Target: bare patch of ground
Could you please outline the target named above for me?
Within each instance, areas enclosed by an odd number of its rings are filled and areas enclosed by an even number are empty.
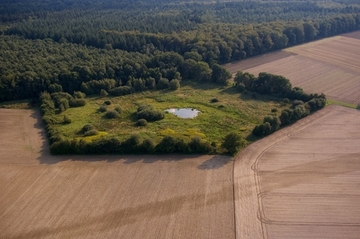
[[[318,112],[249,146],[237,156],[234,167],[236,230],[236,238],[357,238],[360,234],[360,168],[359,164],[360,152],[360,125],[359,121],[360,111],[336,106],[330,106]]]
[[[8,110],[0,109],[0,127],[3,136],[0,140],[0,238],[152,238],[235,238],[234,230],[233,164],[229,157],[221,156],[90,156],[52,157],[48,152],[38,113],[28,110]]]
[[[328,98],[353,104],[360,104],[360,57],[360,31],[329,38],[289,48],[280,51],[259,56],[235,63],[230,63],[225,66],[234,74],[239,70],[257,75],[260,72],[267,72],[285,76],[291,81],[293,85],[303,88],[306,92],[313,93],[325,93]]]

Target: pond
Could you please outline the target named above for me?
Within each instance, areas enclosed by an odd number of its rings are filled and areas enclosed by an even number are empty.
[[[191,108],[178,108],[180,109],[175,108],[171,108],[164,111],[170,113],[171,113],[181,118],[194,118],[201,112],[195,109]]]

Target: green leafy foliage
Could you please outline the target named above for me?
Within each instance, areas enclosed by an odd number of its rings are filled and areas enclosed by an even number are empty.
[[[150,105],[142,105],[138,107],[136,114],[138,119],[144,119],[150,122],[155,121],[157,121],[163,119],[165,116],[164,112],[157,110],[154,106]]]
[[[246,140],[242,138],[239,134],[231,132],[232,133],[227,134],[225,137],[224,141],[221,146],[226,149],[229,154],[234,155],[242,148],[246,146]]]

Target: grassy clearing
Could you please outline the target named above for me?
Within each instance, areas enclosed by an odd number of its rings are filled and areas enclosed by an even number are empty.
[[[254,97],[251,93],[245,94],[238,93],[235,88],[230,87],[225,87],[219,88],[219,85],[208,84],[202,85],[189,82],[183,82],[183,86],[178,91],[147,91],[125,96],[117,97],[101,97],[95,96],[87,98],[87,102],[86,106],[79,108],[71,108],[62,113],[57,115],[59,122],[66,116],[71,119],[72,123],[68,124],[58,124],[58,130],[67,138],[81,138],[78,132],[85,124],[92,124],[101,132],[107,132],[100,136],[112,137],[123,139],[129,137],[129,135],[137,133],[146,138],[151,138],[158,142],[165,136],[169,135],[188,140],[196,136],[198,136],[209,142],[221,143],[225,135],[231,132],[236,132],[241,133],[245,138],[249,135],[255,125],[260,123],[265,115],[274,114],[278,114],[287,106],[282,103],[281,99],[259,96]],[[166,113],[164,120],[153,122],[149,122],[145,127],[136,127],[135,123],[137,119],[135,113],[138,106],[145,103],[152,105],[159,110],[164,111],[169,108],[193,108],[202,112],[193,119],[182,119],[170,113]],[[122,109],[121,118],[117,119],[107,119],[104,117],[105,113],[99,111],[99,107],[107,100],[112,101],[106,110],[112,110],[119,106]],[[270,112],[274,108],[278,108],[277,113]],[[211,102],[215,98],[219,101],[214,103]],[[93,138],[86,137],[86,141]]]
[[[346,107],[355,109],[359,109],[359,106],[358,105],[345,102],[338,101],[329,99],[327,99],[327,105],[337,105]]]

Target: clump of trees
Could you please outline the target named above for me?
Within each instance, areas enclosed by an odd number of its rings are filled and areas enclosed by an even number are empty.
[[[245,90],[255,92],[261,94],[284,98],[284,104],[289,103],[289,99],[293,100],[291,107],[282,111],[280,116],[266,116],[263,121],[263,123],[256,126],[252,131],[255,136],[266,136],[285,126],[295,122],[300,119],[322,108],[326,105],[326,98],[324,94],[319,95],[317,94],[306,94],[301,88],[292,86],[289,80],[282,76],[262,72],[256,77],[251,74],[238,71],[234,79],[236,83],[235,87],[242,92]]]

